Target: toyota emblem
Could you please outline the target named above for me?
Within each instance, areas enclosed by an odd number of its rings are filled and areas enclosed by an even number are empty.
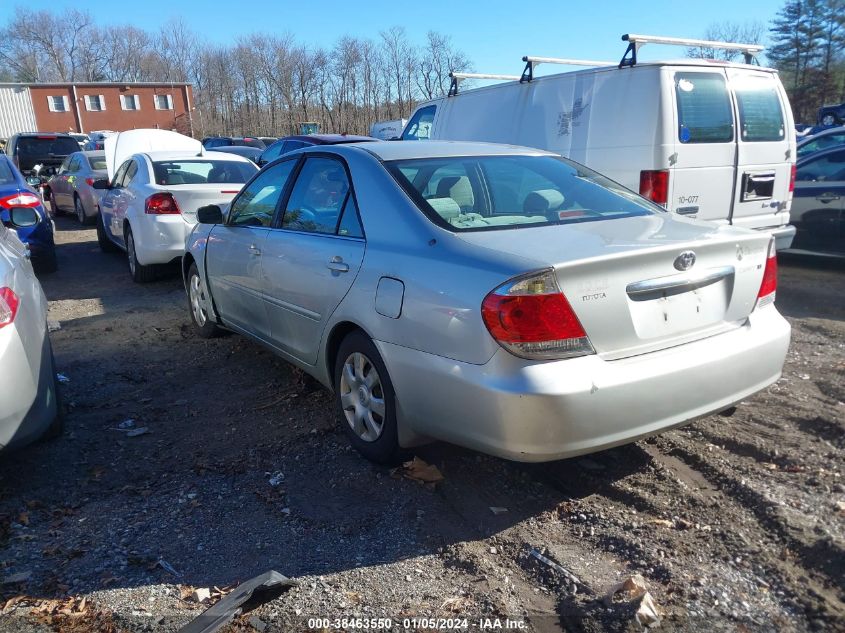
[[[674,267],[680,271],[685,271],[690,269],[695,264],[696,256],[693,251],[685,251],[680,253],[674,261]]]

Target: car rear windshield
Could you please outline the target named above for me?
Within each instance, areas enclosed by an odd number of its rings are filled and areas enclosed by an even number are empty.
[[[682,143],[712,143],[733,141],[733,117],[729,95],[724,77],[716,73],[702,73],[680,72],[675,75],[676,96],[678,115],[678,140]]]
[[[79,145],[73,138],[65,137],[43,136],[45,137],[20,137],[17,142],[16,152],[21,156],[65,156],[73,153],[79,151]]]
[[[785,137],[785,126],[780,98],[772,79],[768,77],[748,76],[738,81],[732,80],[738,104],[740,121],[741,139],[748,142],[782,141]]]
[[[106,170],[107,166],[106,161],[104,157],[88,157],[88,161],[90,166],[92,170]]]
[[[607,220],[646,215],[656,212],[658,208],[636,194],[584,167],[561,158],[550,156],[518,156],[508,155],[413,159],[387,162],[386,167],[424,213],[437,224],[453,231],[472,231],[519,228]]]
[[[17,184],[17,180],[8,161],[0,157],[0,185],[10,185]]]
[[[179,161],[158,161],[153,163],[156,183],[160,185],[180,185],[221,183],[232,184],[243,184],[253,176],[257,168],[251,163],[236,161],[214,160],[183,160]]]

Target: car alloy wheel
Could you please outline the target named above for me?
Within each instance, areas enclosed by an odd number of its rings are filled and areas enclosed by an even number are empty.
[[[832,114],[827,114],[822,117],[821,123],[825,126],[833,126],[836,122],[836,117]]]
[[[366,442],[373,442],[379,439],[384,429],[385,413],[385,404],[384,391],[378,371],[370,359],[361,352],[353,352],[344,360],[339,388],[341,405],[347,422],[357,437]]]
[[[197,325],[201,328],[208,322],[207,312],[205,308],[206,303],[206,299],[201,285],[201,281],[198,274],[194,274],[190,277],[189,286],[189,295],[191,307],[194,319]]]

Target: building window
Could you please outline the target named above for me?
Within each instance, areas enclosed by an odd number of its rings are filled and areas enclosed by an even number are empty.
[[[158,110],[173,110],[173,102],[172,95],[168,94],[166,95],[154,95],[155,107]]]
[[[69,109],[68,96],[48,96],[48,105],[49,111],[54,112],[67,112]]]
[[[89,111],[105,111],[106,109],[104,95],[85,95],[85,99],[86,109]]]
[[[140,97],[137,95],[121,95],[121,105],[123,110],[131,111],[134,110],[141,110]]]

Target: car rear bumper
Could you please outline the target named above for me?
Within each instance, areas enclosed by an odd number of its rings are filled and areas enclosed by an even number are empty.
[[[58,414],[56,386],[50,341],[45,333],[41,344],[40,365],[36,368],[31,367],[23,342],[15,330],[10,330],[0,337],[0,365],[3,369],[4,380],[0,380],[0,448],[4,449],[27,444],[37,439],[47,430]]]
[[[779,251],[786,249],[790,247],[796,234],[796,227],[792,225],[786,225],[770,231],[775,240],[776,250]]]
[[[413,433],[402,430],[404,438],[416,433],[518,461],[547,461],[597,451],[636,440],[728,408],[779,379],[790,339],[790,326],[775,309],[764,308],[752,314],[745,325],[716,336],[653,353],[608,362],[595,355],[560,361],[528,362],[499,349],[485,365],[471,365],[384,342],[376,342],[388,368],[397,396],[397,414],[401,425],[407,425]]]
[[[142,265],[167,264],[182,257],[185,251],[186,238],[190,233],[193,226],[184,220],[182,215],[172,215],[147,217],[138,222],[131,225],[135,239],[135,249],[138,260]]]

